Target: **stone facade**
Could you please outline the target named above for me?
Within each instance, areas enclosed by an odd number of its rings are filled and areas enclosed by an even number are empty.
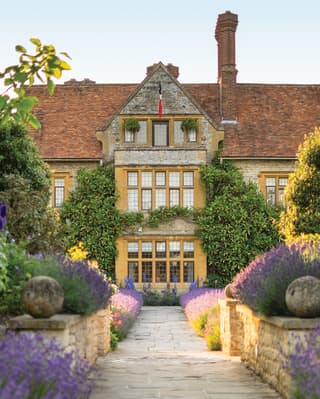
[[[47,163],[49,166],[50,170],[53,176],[56,173],[61,173],[68,174],[70,181],[69,187],[68,187],[70,191],[74,190],[76,186],[76,177],[77,173],[80,168],[88,168],[86,169],[94,168],[99,165],[99,161],[82,161],[84,162],[76,161],[67,161],[69,162],[54,161],[48,160]]]
[[[294,383],[285,367],[289,354],[294,353],[296,343],[299,338],[304,341],[308,333],[315,328],[320,321],[320,318],[308,319],[303,319],[291,317],[269,317],[259,316],[253,313],[251,309],[233,300],[220,300],[219,303],[221,311],[220,318],[221,322],[222,344],[222,349],[226,354],[233,355],[240,355],[245,365],[259,375],[267,382],[271,385],[287,399],[290,399]]]
[[[104,309],[87,316],[60,314],[55,315],[48,319],[35,319],[28,315],[19,316],[10,320],[9,324],[9,328],[13,330],[34,333],[41,332],[47,340],[54,338],[67,350],[72,350],[92,364],[96,361],[97,357],[106,354],[110,349],[110,319],[111,317],[109,309]]]
[[[289,174],[295,170],[295,160],[273,160],[233,160],[232,163],[243,173],[244,179],[248,182],[250,181],[260,185],[260,180],[262,173],[273,172],[276,174],[281,173]]]

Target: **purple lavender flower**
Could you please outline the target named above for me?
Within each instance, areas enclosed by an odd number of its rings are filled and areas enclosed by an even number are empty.
[[[60,274],[64,291],[65,303],[69,303],[69,307],[68,311],[76,311],[77,313],[88,314],[104,308],[109,304],[112,293],[112,287],[109,281],[105,279],[104,275],[94,268],[88,266],[86,262],[74,262],[66,261],[61,266]],[[76,305],[76,309],[71,308],[73,303]],[[77,300],[75,304],[74,300],[76,294]],[[78,288],[75,293],[75,287]]]
[[[0,230],[2,230],[6,224],[7,222],[7,209],[6,205],[0,202]]]
[[[121,288],[117,293],[112,296],[111,301],[111,309],[112,313],[111,330],[117,334],[119,340],[123,339],[127,334],[130,328],[134,321],[137,317],[140,311],[141,307],[143,303],[143,299],[142,294],[134,289]]]
[[[87,399],[92,389],[92,384],[88,381],[89,365],[74,353],[70,352],[66,353],[58,343],[54,340],[47,342],[41,334],[35,334],[25,333],[15,334],[8,332],[5,336],[0,338],[0,377],[1,399],[23,399],[27,398],[60,399]]]
[[[216,305],[219,299],[223,299],[225,296],[223,289],[203,288],[194,288],[194,289],[180,296],[180,303],[183,308],[188,319],[191,321],[199,317],[208,311]]]
[[[121,288],[118,292],[111,297],[111,305],[118,309],[122,309],[126,311],[135,319],[138,315],[140,311],[141,307],[143,303],[143,299],[141,293],[134,289]]]
[[[314,330],[305,337],[306,339],[297,338],[297,343],[295,349],[295,353],[288,355],[288,363],[286,366],[294,382],[294,388],[293,397],[298,399],[303,398],[308,398],[313,399],[320,398],[320,322]]]
[[[233,288],[236,297],[255,311],[267,315],[288,315],[289,313],[285,303],[285,293],[288,286],[295,279],[302,276],[309,275],[320,278],[320,257],[314,255],[320,253],[318,248],[310,247],[311,244],[301,245],[294,244],[289,247],[281,243],[278,247],[274,248],[258,257],[252,262],[236,276],[233,282]]]

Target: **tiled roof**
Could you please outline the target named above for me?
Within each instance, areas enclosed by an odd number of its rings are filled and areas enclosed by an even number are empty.
[[[276,157],[280,158],[295,157],[299,144],[304,140],[304,135],[314,130],[315,126],[320,126],[320,85],[293,85],[237,84],[238,112],[238,125],[225,127],[224,156],[229,157]]]
[[[40,151],[40,155],[45,159],[100,159],[102,155],[101,143],[96,139],[96,130],[102,126],[118,109],[136,87],[136,84],[91,84],[87,85],[57,85],[54,96],[49,96],[45,87],[41,86],[35,86],[29,90],[28,94],[36,96],[40,101],[35,111],[43,127],[38,131],[31,130],[30,134],[34,139]]]
[[[224,157],[273,157],[290,158],[295,157],[299,145],[303,140],[304,134],[313,130],[315,126],[320,126],[320,85],[297,85],[237,84],[238,125],[224,125],[225,133]],[[54,96],[50,97],[43,86],[36,86],[30,89],[30,94],[37,96],[40,102],[36,110],[42,125],[42,130],[30,132],[39,147],[41,156],[46,159],[98,159],[102,157],[101,147],[96,138],[96,130],[102,127],[118,110],[137,87],[137,84],[66,84],[57,86]],[[219,127],[219,88],[217,84],[182,84],[183,88],[192,96],[212,120],[216,127]]]

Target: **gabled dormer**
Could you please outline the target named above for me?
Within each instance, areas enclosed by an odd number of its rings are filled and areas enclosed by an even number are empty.
[[[125,159],[137,162],[139,155],[130,152],[134,151],[149,151],[202,150],[202,163],[207,162],[208,152],[211,157],[214,150],[213,139],[214,134],[221,137],[221,132],[216,132],[212,120],[201,107],[178,81],[179,69],[171,64],[165,65],[160,62],[147,68],[147,76],[115,114],[106,123],[97,133],[97,138],[103,143],[103,152],[105,161],[117,161],[118,156],[115,152],[126,152]],[[138,124],[138,129],[133,130],[127,129],[127,124],[135,120]],[[187,119],[189,123],[185,124]]]

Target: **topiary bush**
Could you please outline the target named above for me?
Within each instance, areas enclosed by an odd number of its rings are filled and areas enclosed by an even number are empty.
[[[48,341],[40,334],[31,334],[23,333],[15,334],[11,332],[7,332],[6,336],[0,337],[0,375],[1,399],[42,399],[58,398],[65,399],[87,399],[92,391],[92,383],[88,380],[88,376],[90,369],[88,364],[73,352],[69,351],[67,352],[54,340]]]
[[[316,244],[309,244],[305,245],[293,244],[289,246],[281,244],[260,256],[259,256],[237,275],[233,281],[232,286],[235,297],[248,306],[256,312],[269,316],[276,315],[284,316],[289,314],[285,301],[285,293],[288,286],[295,279],[302,276],[309,275],[320,278],[320,247]]]

